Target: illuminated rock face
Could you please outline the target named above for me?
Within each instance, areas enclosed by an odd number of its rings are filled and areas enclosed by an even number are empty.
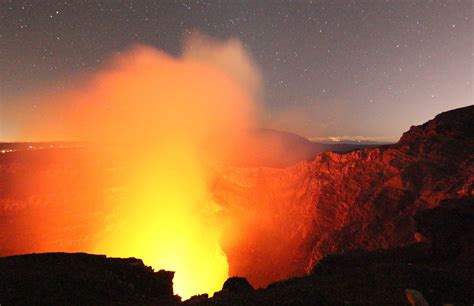
[[[470,106],[440,114],[421,126],[413,127],[405,133],[397,144],[375,148],[368,148],[344,154],[336,153],[321,153],[311,162],[302,162],[294,166],[282,169],[262,168],[228,168],[223,170],[213,186],[213,199],[223,207],[222,220],[229,230],[225,234],[222,244],[229,261],[230,275],[246,276],[255,287],[265,286],[272,281],[306,273],[319,260],[326,255],[354,249],[369,250],[407,245],[422,238],[416,231],[413,217],[417,211],[437,206],[442,199],[474,195],[474,106]]]
[[[209,185],[212,193],[211,200],[220,206],[218,224],[221,231],[220,243],[227,256],[230,276],[244,276],[255,287],[265,286],[271,282],[306,273],[322,256],[358,248],[369,250],[407,245],[422,238],[416,232],[413,215],[422,209],[436,207],[441,199],[473,196],[474,172],[474,142],[473,138],[474,106],[441,114],[423,126],[413,127],[394,145],[364,149],[347,153],[321,153],[311,162],[302,162],[287,168],[227,168],[219,170],[217,178]],[[91,148],[53,148],[40,150],[22,150],[0,154],[0,233],[0,256],[38,252],[62,251],[66,252],[93,251],[99,234],[107,227],[107,221],[114,217],[106,204],[122,198],[127,191],[119,184],[131,170],[113,160],[91,159]],[[159,220],[150,213],[146,217],[154,221]],[[161,228],[168,228],[160,222],[153,222]],[[202,233],[203,242],[210,240]],[[189,194],[189,190],[183,189],[183,195]]]

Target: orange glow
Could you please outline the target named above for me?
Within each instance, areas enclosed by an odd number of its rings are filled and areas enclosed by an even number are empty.
[[[282,274],[272,263],[277,262],[282,271],[294,271],[290,250],[298,248],[299,240],[285,234],[285,224],[302,223],[300,215],[292,215],[280,207],[280,216],[274,203],[267,203],[267,190],[254,189],[257,201],[249,202],[218,192],[214,187],[227,181],[226,167],[230,165],[253,166],[266,163],[283,164],[300,159],[305,152],[298,152],[298,140],[287,143],[281,135],[257,130],[258,97],[262,95],[261,80],[258,71],[237,39],[219,43],[202,36],[189,39],[181,57],[175,58],[153,48],[140,46],[131,49],[113,58],[99,71],[74,77],[65,90],[39,93],[27,103],[14,103],[19,106],[34,103],[39,106],[34,112],[26,112],[21,107],[10,109],[9,115],[19,114],[27,122],[18,138],[26,141],[51,140],[81,140],[87,143],[82,149],[46,150],[23,159],[19,154],[15,174],[6,179],[14,197],[3,206],[17,211],[8,237],[13,237],[0,254],[7,255],[36,252],[77,252],[100,253],[116,257],[137,257],[155,268],[175,271],[174,291],[185,299],[195,294],[212,293],[221,289],[229,271],[247,277],[257,286],[264,286],[269,278],[275,280],[293,275]],[[266,263],[250,267],[245,265],[256,255],[252,245],[272,249],[265,257]],[[254,192],[246,174],[239,176],[234,177],[243,193]]]
[[[216,208],[209,203],[207,188],[208,172],[204,165],[219,159],[229,145],[226,140],[235,138],[249,122],[251,107],[249,98],[223,74],[209,67],[190,61],[176,60],[156,51],[145,48],[139,48],[118,59],[118,69],[109,70],[99,75],[94,81],[86,96],[80,95],[70,110],[75,124],[86,137],[101,142],[105,139],[126,147],[128,151],[120,158],[132,169],[122,182],[128,191],[112,204],[107,227],[99,238],[93,252],[116,256],[132,256],[139,257],[152,266],[177,271],[175,278],[175,291],[183,297],[205,292],[211,293],[220,289],[227,276],[228,270],[227,260],[219,245],[221,231],[215,219]]]
[[[219,207],[210,200],[208,186],[211,179],[211,169],[228,156],[229,152],[236,152],[243,132],[253,125],[254,103],[238,82],[217,67],[203,61],[173,58],[157,50],[146,47],[136,47],[111,61],[105,69],[87,77],[81,86],[54,96],[48,94],[49,104],[60,110],[55,113],[62,120],[45,120],[45,116],[51,116],[51,111],[33,122],[24,139],[57,138],[79,139],[98,144],[89,159],[115,162],[107,165],[105,171],[113,172],[114,185],[103,200],[97,203],[106,217],[92,234],[96,236],[88,247],[74,250],[124,257],[137,257],[155,268],[176,271],[174,282],[175,292],[185,298],[198,293],[212,293],[220,289],[228,275],[227,259],[220,246],[222,229],[218,217]],[[36,242],[43,251],[64,251],[65,249],[47,241]],[[97,170],[97,177],[103,176],[102,170]]]
[[[129,194],[117,203],[107,222],[107,228],[103,233],[93,251],[122,257],[138,257],[154,267],[175,271],[174,290],[183,297],[188,297],[194,294],[206,292],[211,293],[220,290],[228,274],[228,265],[226,257],[219,245],[219,236],[221,231],[214,217],[216,208],[207,203],[205,177],[198,163],[185,155],[169,156],[160,155],[135,164],[136,170],[128,179],[127,187],[131,189]]]

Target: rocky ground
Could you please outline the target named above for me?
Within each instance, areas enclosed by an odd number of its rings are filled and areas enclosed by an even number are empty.
[[[309,275],[273,283],[264,289],[254,289],[245,278],[233,277],[227,280],[222,290],[210,298],[206,295],[196,296],[182,303],[173,293],[172,284],[173,272],[160,271],[154,272],[137,259],[108,258],[98,255],[57,253],[35,254],[0,258],[0,303],[6,305],[178,305],[388,305],[408,305],[405,290],[409,288],[421,292],[430,305],[452,304],[457,305],[471,305],[474,301],[474,202],[471,197],[453,200],[447,200],[435,208],[423,211],[416,215],[417,227],[428,241],[400,248],[371,251],[354,251],[339,255],[331,255],[318,262]]]
[[[0,305],[146,305],[170,305],[180,300],[173,295],[172,281],[174,273],[161,270],[157,272],[145,266],[141,260],[132,258],[127,259],[115,258],[108,258],[102,255],[93,255],[82,253],[44,253],[15,256],[0,258]]]

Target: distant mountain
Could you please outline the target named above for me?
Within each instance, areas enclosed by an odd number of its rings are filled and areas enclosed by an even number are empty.
[[[245,156],[239,155],[233,159],[232,164],[243,167],[255,167],[259,166],[272,167],[284,167],[293,165],[301,161],[308,161],[314,159],[316,155],[324,151],[343,152],[348,152],[353,150],[375,145],[381,145],[378,143],[368,144],[353,142],[355,143],[336,143],[338,142],[329,143],[313,142],[299,135],[288,132],[262,128],[251,131],[242,145],[245,149]]]
[[[373,146],[386,145],[393,144],[396,142],[394,141],[379,141],[363,139],[341,138],[334,137],[330,137],[328,138],[323,138],[311,139],[312,142],[315,142],[325,144],[349,144],[358,145]]]

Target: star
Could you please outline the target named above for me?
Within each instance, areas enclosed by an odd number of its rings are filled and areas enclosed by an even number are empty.
[[[390,117],[392,126],[381,132],[393,135],[401,133],[402,122],[422,118],[421,110],[430,108],[433,100],[446,110],[453,107],[453,93],[459,105],[472,103],[472,66],[465,64],[473,61],[471,4],[470,0],[452,1],[384,1],[375,5],[362,1],[246,1],[242,2],[210,0],[202,1],[75,1],[52,0],[48,1],[6,1],[0,9],[0,70],[6,77],[0,83],[0,108],[5,102],[4,96],[17,96],[25,92],[32,95],[68,78],[73,79],[84,71],[88,72],[102,69],[102,63],[113,56],[127,51],[137,44],[145,45],[178,59],[182,56],[183,37],[195,30],[212,37],[219,43],[231,38],[239,41],[264,83],[262,103],[266,117],[271,117],[287,106],[308,101],[321,112],[307,111],[301,120],[309,122],[307,134],[318,133],[316,121],[323,123],[335,100],[342,104],[339,120],[344,112],[354,113],[354,119],[348,120],[342,128],[350,129],[356,126],[364,133],[371,134],[374,126],[387,126],[385,118]],[[372,105],[373,101],[377,102],[377,116],[363,108]],[[222,61],[231,66],[238,55]],[[410,115],[403,116],[396,113],[402,109]]]

